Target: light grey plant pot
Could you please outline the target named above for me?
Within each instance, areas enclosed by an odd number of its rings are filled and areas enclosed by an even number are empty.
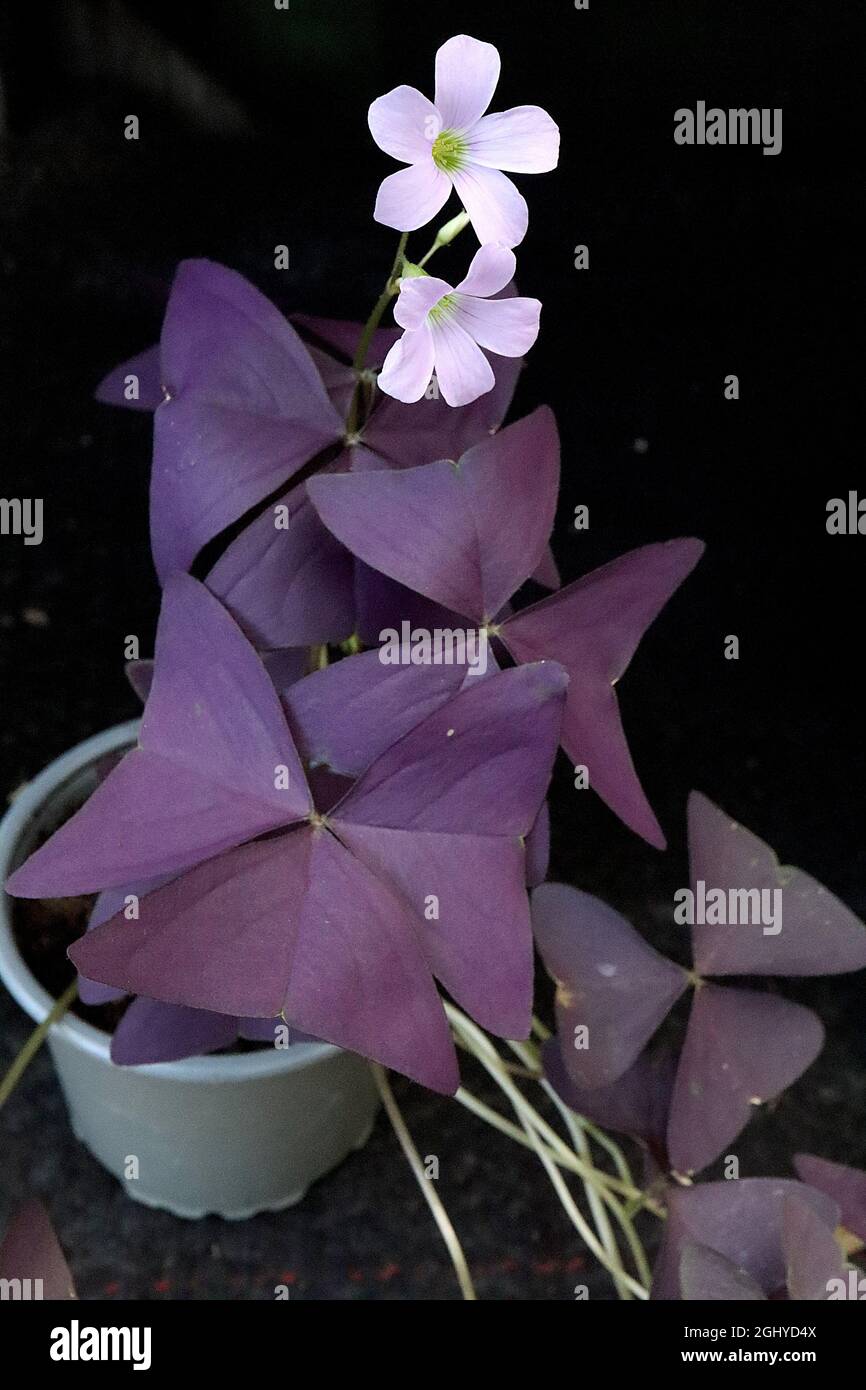
[[[312,1183],[367,1141],[378,1106],[377,1092],[366,1061],[329,1044],[317,1043],[123,1068],[110,1062],[110,1036],[70,1014],[51,1027],[48,1042],[76,1135],[137,1201],[192,1219],[213,1213],[233,1220],[297,1204]],[[17,795],[0,824],[0,885],[45,835],[95,788],[97,761],[134,743],[139,723],[133,720],[88,739],[52,763]],[[44,1019],[55,1002],[22,961],[12,934],[10,898],[0,891],[0,977],[20,1006],[38,1023]],[[127,1177],[137,1166],[138,1178]]]

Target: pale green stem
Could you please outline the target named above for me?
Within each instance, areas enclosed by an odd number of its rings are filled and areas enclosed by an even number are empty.
[[[399,292],[398,276],[403,263],[408,236],[408,232],[402,232],[393,264],[384,288],[367,321],[360,337],[353,362],[353,368],[358,374],[363,370],[373,336],[390,301]],[[359,421],[359,410],[363,384],[358,380],[353,392],[346,423],[346,433],[351,436],[357,432]]]
[[[583,1185],[588,1205],[598,1234],[608,1253],[611,1262],[620,1273],[613,1276],[621,1298],[630,1299],[631,1295],[621,1276],[625,1274],[620,1251],[605,1208],[605,1200],[593,1184],[584,1179]],[[581,1158],[592,1165],[592,1155],[588,1141],[572,1113],[559,1100],[547,1084],[542,1082],[546,1091],[554,1099],[566,1125],[575,1150]],[[511,1049],[527,1066],[538,1065],[537,1050],[530,1044],[509,1042]],[[618,1204],[611,1198],[607,1198],[618,1215],[624,1233],[626,1229]]]
[[[378,1063],[371,1063],[371,1069],[384,1107],[397,1138],[439,1229],[453,1264],[464,1301],[476,1301],[476,1294],[466,1259],[453,1226],[431,1180],[426,1175],[422,1161],[396,1102],[385,1071]]]
[[[582,1116],[576,1116],[577,1120],[586,1134],[608,1153],[614,1163],[621,1178],[631,1186],[636,1186],[631,1170],[620,1147],[613,1141],[600,1129]]]
[[[563,1114],[567,1113],[580,1127],[582,1131],[602,1147],[612,1159],[622,1180],[634,1189],[636,1185],[630,1168],[620,1147],[607,1135],[584,1117],[566,1107],[563,1111],[562,1103],[548,1081],[544,1078],[541,1085]],[[530,1065],[536,1068],[541,1068],[540,1054],[537,1049],[531,1044],[522,1045],[525,1050],[521,1055],[530,1058]],[[541,1042],[547,1041],[551,1035],[546,1026],[533,1015],[532,1029]]]
[[[645,1289],[612,1260],[605,1248],[576,1206],[548,1149],[547,1144],[567,1155],[566,1165],[572,1153],[556,1133],[536,1112],[512,1081],[501,1058],[485,1034],[454,1006],[444,1001],[451,1024],[475,1045],[473,1049],[477,1058],[508,1097],[535,1151],[542,1162],[569,1217],[596,1258],[637,1297],[646,1297]],[[581,1165],[589,1181],[595,1183],[604,1177],[590,1166]]]
[[[651,1273],[644,1249],[633,1223],[633,1217],[643,1204],[638,1204],[635,1209],[625,1208],[621,1204],[610,1201],[602,1192],[602,1199],[607,1201],[625,1236],[629,1246],[638,1276],[647,1287],[651,1281]],[[563,1103],[549,1083],[544,1082],[544,1088],[562,1116],[576,1147],[582,1152],[590,1152],[587,1139],[582,1127],[582,1120]],[[611,1143],[610,1148],[616,1150],[617,1146]]]
[[[27,1067],[35,1056],[52,1027],[67,1011],[77,996],[78,982],[76,978],[56,1001],[44,1020],[34,1029],[20,1050],[0,1083],[0,1107],[2,1107],[15,1088]]]
[[[490,1060],[495,1070],[490,1073],[497,1079],[500,1073],[508,1081],[509,1089],[507,1093],[511,1099],[511,1091],[515,1092],[523,1104],[531,1113],[534,1126],[546,1143],[563,1158],[563,1165],[582,1175],[586,1171],[591,1181],[599,1182],[626,1197],[644,1202],[644,1195],[639,1189],[594,1168],[584,1165],[579,1169],[574,1166],[578,1161],[573,1152],[513,1085],[503,1061],[484,1033],[469,1018],[447,1001],[443,1001],[449,1020],[470,1041],[469,1051],[486,1065],[485,1058]]]
[[[434,254],[442,247],[450,243],[469,223],[468,214],[464,213],[457,218],[453,219],[440,230],[430,248],[417,263],[418,268],[423,268]],[[442,233],[450,228],[449,234],[443,240]],[[463,224],[455,227],[458,222]]]
[[[611,1263],[606,1251],[584,1219],[558,1169],[549,1157],[544,1147],[538,1140],[534,1129],[525,1118],[522,1112],[518,1111],[519,1117],[543,1165],[564,1209],[585,1243],[596,1257],[616,1279],[617,1271],[611,1268]],[[640,1299],[645,1299],[649,1296],[644,1286],[624,1272],[620,1277],[624,1286]]]
[[[578,1122],[587,1134],[597,1142],[611,1157],[624,1184],[633,1192],[638,1191],[632,1172],[619,1146],[602,1131],[583,1116],[574,1115]],[[633,1198],[637,1209],[644,1206],[663,1220],[665,1216],[665,1210],[641,1192],[639,1196]],[[550,1030],[533,1014],[532,1023],[532,1032],[542,1042],[546,1042],[552,1035]],[[544,1082],[545,1089],[553,1096],[549,1083]]]
[[[514,1141],[529,1149],[534,1148],[520,1128],[462,1086],[455,1094],[453,1098],[471,1112]],[[560,1153],[548,1150],[552,1159],[560,1166],[579,1175],[585,1170],[578,1160],[569,1161]]]
[[[534,1147],[520,1128],[462,1086],[455,1094],[454,1099],[485,1122],[525,1148],[530,1149]],[[585,1163],[565,1145],[555,1150],[547,1146],[547,1150],[553,1162],[582,1179],[597,1181],[600,1190],[609,1189],[612,1194],[622,1195],[631,1189],[609,1175]],[[627,1199],[638,1210],[649,1204],[638,1191],[636,1198]],[[656,1208],[650,1208],[658,1215],[663,1215]],[[475,1055],[474,1050],[466,1049]]]

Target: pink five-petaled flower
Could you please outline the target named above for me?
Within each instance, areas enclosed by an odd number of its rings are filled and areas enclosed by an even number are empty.
[[[465,406],[493,388],[495,375],[482,347],[504,357],[520,357],[532,346],[538,334],[541,305],[537,299],[515,296],[493,300],[512,280],[516,264],[513,252],[500,242],[482,246],[476,254],[464,279],[454,288],[436,277],[424,275],[403,279],[394,312],[395,321],[406,331],[387,355],[378,378],[379,388],[386,394],[408,404],[422,398],[435,372],[439,388],[448,406]]]
[[[437,52],[435,64],[435,104],[416,89],[403,84],[372,103],[367,119],[376,144],[386,153],[410,166],[386,178],[380,187],[374,214],[376,221],[404,232],[419,229],[442,209],[453,186],[466,209],[481,243],[501,240],[510,247],[520,244],[527,232],[528,212],[525,200],[502,170],[521,173],[542,173],[557,167],[560,132],[550,116],[537,106],[522,106],[484,116],[499,79],[500,59],[496,47],[462,34],[447,41]]]

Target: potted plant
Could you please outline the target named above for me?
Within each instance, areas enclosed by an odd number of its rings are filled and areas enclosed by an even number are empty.
[[[449,1246],[465,1297],[474,1296],[470,1270],[398,1111],[385,1069],[452,1096],[535,1152],[576,1228],[626,1297],[691,1297],[748,1280],[759,1295],[823,1296],[851,1251],[834,1240],[839,1199],[812,1163],[805,1181],[694,1182],[732,1144],[760,1102],[774,1098],[812,1062],[823,1040],[812,1013],[769,993],[716,985],[714,977],[827,974],[866,966],[866,932],[842,904],[696,793],[688,804],[692,883],[676,906],[692,929],[693,966],[668,961],[607,905],[547,878],[548,786],[559,746],[575,776],[653,847],[666,843],[632,762],[615,692],[644,633],[701,557],[702,542],[681,538],[639,548],[562,588],[550,547],[559,487],[559,438],[549,408],[504,425],[520,366],[538,334],[541,304],[516,292],[516,252],[527,228],[527,204],[509,177],[555,169],[559,132],[538,106],[488,114],[500,67],[495,47],[461,34],[438,50],[434,101],[403,85],[372,103],[368,124],[378,146],[405,166],[382,181],[374,217],[400,233],[394,264],[366,325],[300,316],[291,322],[236,272],[207,261],[184,261],[174,280],[159,344],[110,373],[98,392],[106,402],[155,412],[150,535],[163,598],[153,662],[131,652],[130,678],[144,700],[143,717],[75,748],[19,795],[3,824],[2,866],[18,915],[0,922],[0,971],[39,1026],[0,1098],[47,1033],[77,1132],[136,1197],[183,1214],[240,1216],[288,1203],[367,1135],[380,1097]],[[28,902],[71,901],[84,929],[68,951],[79,978],[53,1000],[20,952]],[[457,1047],[479,1059],[515,1112],[512,1120],[460,1086]],[[533,932],[556,991],[556,1037],[533,1012]],[[653,1035],[691,990],[694,996],[680,1049],[655,1048]],[[475,238],[455,285],[426,269],[441,247]],[[634,1218],[668,1215],[654,1279]],[[453,189],[462,205],[413,261],[407,238],[442,213]],[[92,1009],[114,1009],[110,1035],[71,1013],[76,996]],[[637,1178],[610,1130],[641,1144],[645,1171]],[[549,1117],[526,1094],[526,1082],[543,1093]]]

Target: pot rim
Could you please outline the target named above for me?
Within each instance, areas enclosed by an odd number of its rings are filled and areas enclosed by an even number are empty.
[[[100,758],[136,740],[141,720],[134,719],[111,727],[80,742],[52,762],[22,788],[0,821],[0,885],[4,884],[11,871],[21,840],[36,817],[63,785]],[[234,1082],[271,1075],[322,1062],[338,1054],[342,1050],[328,1042],[297,1043],[286,1049],[269,1048],[247,1053],[223,1055],[203,1055],[170,1062],[152,1063],[123,1069],[133,1073],[179,1081]],[[19,1006],[37,1023],[42,1022],[56,1001],[31,972],[17,948],[12,930],[11,897],[0,887],[0,978]],[[110,1064],[110,1035],[70,1013],[51,1026],[48,1037],[60,1039]]]

